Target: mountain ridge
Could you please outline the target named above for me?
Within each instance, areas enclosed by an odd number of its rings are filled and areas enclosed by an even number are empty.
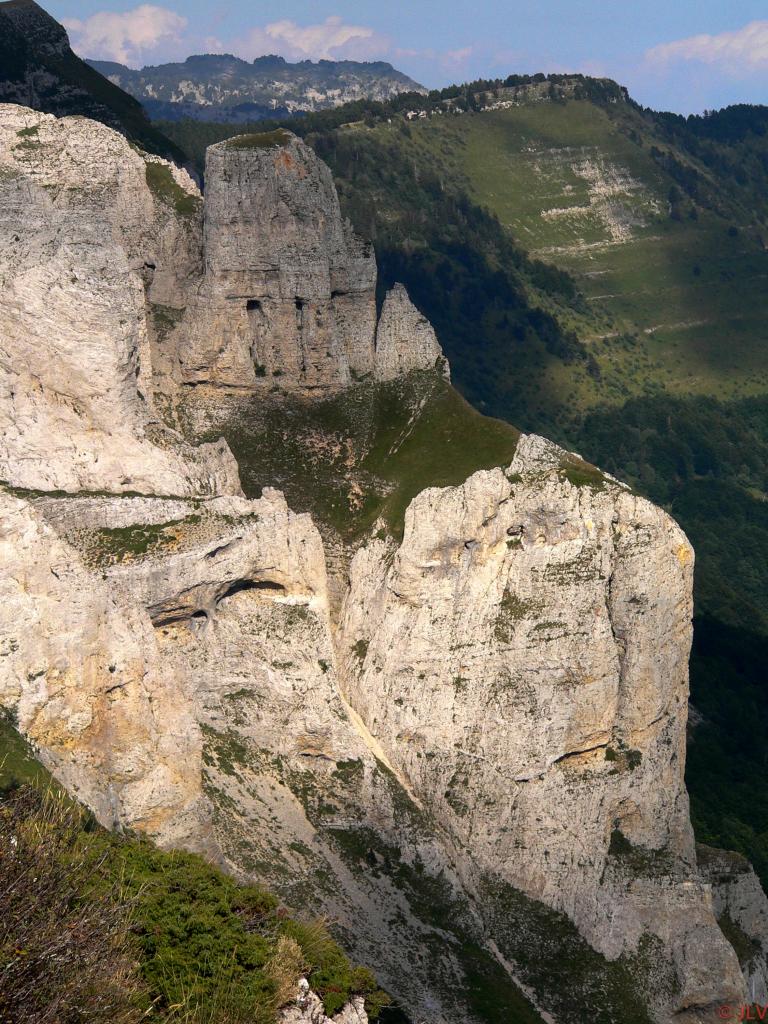
[[[374,243],[384,283],[404,280],[417,304],[432,319],[451,362],[454,382],[475,407],[576,449],[674,513],[697,549],[696,606],[698,619],[692,655],[692,701],[704,717],[691,732],[687,771],[698,838],[709,845],[735,846],[753,861],[768,886],[768,781],[756,725],[768,712],[762,665],[768,637],[768,547],[763,529],[768,488],[768,409],[764,291],[768,205],[767,107],[740,104],[706,116],[657,114],[630,100],[619,85],[576,77],[533,75],[484,80],[382,105],[366,103],[305,116],[294,126],[332,167],[344,210]],[[236,126],[179,124],[168,128],[197,164],[205,143],[239,130]]]
[[[286,131],[236,136],[209,149],[205,199],[181,172],[134,149],[116,132],[81,117],[60,119],[8,104],[0,109],[5,290],[0,307],[8,375],[0,498],[6,598],[0,605],[0,697],[48,766],[110,827],[136,827],[162,844],[206,852],[239,876],[263,881],[287,900],[326,912],[357,960],[377,963],[382,982],[417,1019],[491,1023],[510,1010],[535,1020],[534,1002],[572,1020],[692,1021],[722,1001],[746,999],[746,976],[712,911],[710,890],[699,875],[682,776],[693,557],[687,538],[666,513],[551,441],[481,417],[452,391],[427,324],[399,289],[377,310],[373,254],[344,221],[329,170],[308,145]],[[738,917],[756,936],[749,977],[763,978],[761,921]],[[554,947],[568,952],[555,973],[539,969]],[[276,489],[289,471],[300,512]],[[77,399],[66,406],[58,400],[65,380]]]
[[[536,347],[561,403],[568,382],[573,415],[604,387],[623,415],[618,380],[651,380],[659,368],[637,354],[666,339],[626,287],[592,313],[580,259],[617,259],[635,244],[713,238],[728,261],[742,243],[756,260],[760,218],[739,220],[759,182],[759,162],[746,162],[732,195],[718,196],[711,164],[724,153],[666,141],[642,120],[622,121],[620,87],[573,78],[555,83],[534,76],[498,96],[457,86],[454,96],[402,97],[398,120],[367,118],[304,143],[281,128],[231,137],[210,148],[204,200],[189,176],[93,121],[0,107],[3,293],[3,486],[2,703],[48,764],[109,826],[134,825],[163,843],[198,848],[332,915],[347,944],[377,964],[419,1018],[492,1022],[513,1005],[523,1020],[536,1019],[533,1002],[569,1020],[702,1021],[725,1002],[767,998],[768,903],[743,859],[693,845],[683,773],[693,554],[687,538],[667,513],[551,440],[479,416],[451,389],[425,310],[434,314],[466,387],[473,362],[487,397],[489,370],[506,358],[523,394],[526,359]],[[495,132],[495,151],[528,182],[532,149],[518,146],[534,104],[548,139],[532,153],[555,190],[543,206],[535,189],[502,190],[482,133]],[[531,260],[507,238],[510,216],[550,237],[549,256],[577,261],[568,273]],[[699,300],[701,274],[714,301],[737,289],[699,246],[693,289],[677,281],[673,301]],[[608,445],[649,444],[648,395],[635,397],[637,439],[607,424]],[[720,452],[704,450],[689,442],[690,482],[714,484]],[[689,462],[668,455],[657,485],[675,486]],[[382,269],[342,214],[371,229]],[[671,430],[672,399],[660,396],[661,435]],[[577,87],[603,96],[596,116]],[[622,163],[628,142],[643,152],[639,164]],[[588,144],[589,132],[601,125],[603,153]],[[637,324],[637,339],[611,330]],[[564,435],[577,421],[552,418]]]
[[[135,70],[119,63],[88,59],[88,64],[141,102],[153,118],[245,121],[249,119],[297,115],[305,112],[333,108],[363,97],[382,101],[400,93],[425,93],[424,88],[385,61],[362,62],[347,60],[308,60],[292,63],[277,55],[266,55],[249,62],[229,53],[191,55],[185,61],[146,66]]]

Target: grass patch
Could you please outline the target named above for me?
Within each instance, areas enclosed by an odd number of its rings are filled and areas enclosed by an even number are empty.
[[[569,918],[528,897],[501,880],[487,877],[480,889],[489,923],[501,951],[515,966],[522,980],[532,988],[557,1019],[596,1024],[651,1024],[652,1018],[648,1009],[648,991],[658,996],[675,988],[677,981],[663,949],[647,936],[641,941],[639,954],[632,956],[625,954],[614,961],[608,961],[585,941]]]
[[[24,784],[31,784],[46,788],[50,786],[58,789],[49,773],[36,758],[33,750],[29,743],[17,732],[14,714],[7,710],[0,710],[0,793],[17,787]]]
[[[291,142],[291,134],[283,128],[268,132],[245,134],[236,136],[227,140],[226,144],[228,149],[243,149],[247,150],[258,149],[268,149],[286,146]]]
[[[162,524],[145,524],[111,528],[101,528],[93,533],[93,557],[98,564],[109,565],[130,561],[140,558],[156,549],[170,546],[176,542],[177,535],[172,528],[180,523],[200,519],[192,515],[184,520],[176,520]]]
[[[718,923],[722,932],[737,954],[741,966],[745,967],[758,955],[763,951],[759,942],[748,936],[740,926],[731,919],[730,915],[726,912],[718,918]]]
[[[354,872],[387,877],[406,898],[412,911],[428,928],[440,930],[433,936],[434,953],[441,961],[448,953],[457,961],[461,975],[451,985],[457,1020],[466,1018],[468,1009],[472,1017],[485,1024],[541,1024],[540,1016],[476,933],[476,924],[463,901],[458,898],[443,875],[430,875],[420,859],[411,864],[403,860],[400,849],[386,842],[372,829],[362,828],[334,829],[332,836],[343,857]]]
[[[167,205],[172,206],[179,215],[188,216],[197,214],[201,208],[201,201],[198,197],[188,194],[175,180],[170,169],[163,164],[147,161],[145,174],[147,184],[154,195]]]
[[[179,309],[160,304],[150,303],[149,308],[150,315],[157,335],[162,341],[178,324],[183,319],[184,313],[184,309]]]
[[[517,623],[542,609],[540,602],[523,599],[505,588],[494,627],[494,636],[500,643],[507,643],[511,641]]]
[[[200,728],[204,738],[203,753],[203,762],[210,766],[214,766],[227,775],[234,776],[238,774],[237,767],[246,765],[249,761],[249,754],[247,748],[233,731],[220,732],[210,726],[203,724]]]
[[[239,463],[245,494],[257,498],[265,485],[282,488],[292,509],[309,512],[350,541],[364,536],[381,517],[392,535],[402,538],[406,508],[415,496],[426,487],[459,485],[476,470],[510,464],[520,435],[512,426],[478,414],[437,372],[423,371],[381,386],[365,381],[330,399],[308,403],[285,396],[269,405],[261,398],[241,410],[240,414],[210,436],[223,432]]]
[[[669,875],[673,866],[671,855],[664,849],[652,849],[634,844],[616,827],[612,832],[608,851],[609,855],[633,877],[656,877]]]
[[[596,467],[574,456],[570,455],[562,460],[559,471],[560,476],[574,486],[579,488],[586,487],[596,491],[604,490],[608,482],[602,472]]]

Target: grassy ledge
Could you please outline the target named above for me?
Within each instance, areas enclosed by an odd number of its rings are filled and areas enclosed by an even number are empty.
[[[365,381],[330,399],[310,403],[285,396],[269,404],[258,398],[210,435],[223,432],[237,460],[246,494],[255,498],[266,485],[282,488],[291,507],[297,511],[308,511],[349,541],[361,538],[382,517],[390,534],[402,537],[406,507],[426,487],[458,486],[477,470],[509,465],[514,455],[520,433],[508,424],[479,415],[437,372],[426,370],[384,385]]]
[[[146,162],[146,181],[153,194],[167,205],[172,206],[179,215],[190,216],[195,214],[201,209],[201,200],[197,197],[186,192],[181,187],[174,179],[170,169],[163,164],[152,162]]]
[[[277,148],[287,146],[291,139],[291,134],[282,128],[273,131],[240,135],[227,140],[227,148],[232,149],[246,149],[244,150]]]

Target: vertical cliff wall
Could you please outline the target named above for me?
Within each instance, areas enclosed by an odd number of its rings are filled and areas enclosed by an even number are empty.
[[[404,540],[396,551],[383,542],[366,546],[355,555],[343,622],[348,698],[417,795],[467,852],[467,870],[476,882],[490,873],[569,916],[593,945],[612,960],[627,950],[637,951],[644,935],[655,935],[673,959],[677,981],[674,1011],[712,1004],[726,992],[735,1000],[743,987],[735,956],[715,924],[706,887],[698,879],[683,778],[693,553],[683,533],[665,514],[544,439],[523,436],[511,467],[474,474],[462,487],[424,490],[407,509]]]
[[[52,490],[107,490],[173,494],[239,492],[236,465],[222,446],[191,447],[163,424],[152,402],[152,365],[147,325],[146,278],[162,260],[165,267],[158,285],[163,298],[178,291],[195,247],[195,218],[202,201],[190,179],[157,158],[150,164],[113,130],[82,118],[60,119],[11,105],[0,106],[0,388],[0,479],[25,487]],[[173,202],[181,202],[190,215],[178,216]]]
[[[343,223],[330,171],[307,146],[289,133],[280,131],[260,136],[242,136],[210,147],[206,155],[205,272],[197,300],[188,308],[186,326],[188,341],[181,362],[184,382],[206,381],[239,388],[257,383],[258,378],[283,387],[313,390],[343,386],[373,369],[376,318],[375,297],[376,268],[371,245],[355,237],[349,224]]]

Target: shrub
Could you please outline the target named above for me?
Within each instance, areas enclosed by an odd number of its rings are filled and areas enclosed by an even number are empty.
[[[0,797],[0,1024],[135,1024],[146,1019],[161,1024],[274,1024],[279,1008],[294,999],[300,977],[305,974],[332,1014],[357,994],[363,995],[372,1020],[390,998],[378,988],[371,972],[353,966],[320,920],[305,922],[292,919],[274,896],[256,887],[240,885],[195,854],[161,851],[148,841],[108,833],[62,792],[9,782]]]
[[[83,812],[51,790],[43,792],[27,785],[5,791],[0,812],[0,1023],[11,1024],[129,1024],[143,1020],[146,992],[131,945],[130,928],[133,905],[123,897],[118,881],[101,884],[98,896],[93,885],[105,869],[102,857],[93,857],[86,846],[80,846]]]

